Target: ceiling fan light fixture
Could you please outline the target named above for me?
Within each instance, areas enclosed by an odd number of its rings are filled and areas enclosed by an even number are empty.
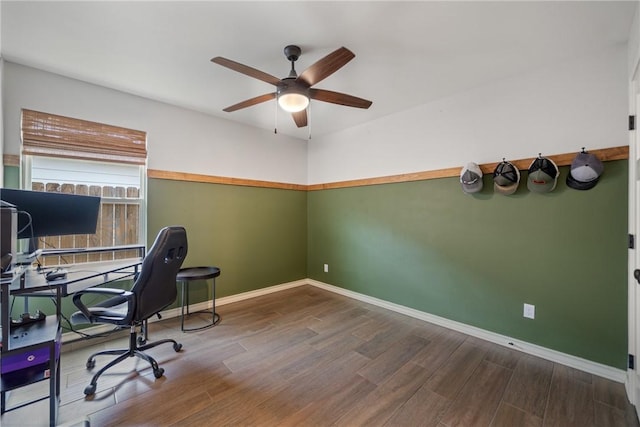
[[[282,109],[288,112],[299,112],[306,109],[309,104],[309,98],[305,95],[296,91],[285,91],[287,92],[280,93],[278,97],[278,103]]]

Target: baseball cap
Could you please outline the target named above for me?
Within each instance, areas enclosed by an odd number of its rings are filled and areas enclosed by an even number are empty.
[[[513,164],[503,159],[496,167],[493,173],[494,186],[494,190],[499,193],[505,195],[510,195],[516,192],[520,179],[520,172]]]
[[[567,176],[566,182],[569,187],[578,190],[587,190],[593,188],[598,182],[600,176],[604,169],[602,162],[593,154],[584,151],[584,148],[583,151],[577,154],[572,162],[570,172]]]
[[[540,193],[545,193],[553,191],[556,187],[559,171],[555,163],[549,158],[539,156],[533,160],[528,170],[527,186],[530,191]]]
[[[460,181],[464,192],[469,194],[478,192],[482,190],[483,186],[483,182],[482,178],[483,174],[478,164],[470,162],[462,169],[460,177]]]

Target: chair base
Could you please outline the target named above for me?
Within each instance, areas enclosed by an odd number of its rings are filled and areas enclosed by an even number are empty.
[[[175,352],[179,352],[183,345],[172,339],[164,339],[140,346],[137,345],[137,335],[135,331],[135,327],[131,327],[129,346],[129,349],[106,350],[94,353],[88,359],[86,365],[87,369],[93,369],[95,366],[95,360],[96,356],[107,355],[118,355],[118,357],[111,361],[97,372],[92,378],[91,382],[84,390],[84,394],[88,396],[92,395],[96,392],[98,378],[108,369],[117,364],[130,357],[137,357],[148,362],[152,367],[155,378],[163,377],[164,369],[159,366],[155,359],[143,351],[157,346],[161,344],[172,343]]]

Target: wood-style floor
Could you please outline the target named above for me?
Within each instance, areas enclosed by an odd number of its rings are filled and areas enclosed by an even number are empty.
[[[59,417],[60,425],[123,426],[335,426],[577,426],[640,426],[633,407],[627,401],[623,385],[354,300],[307,285],[249,300],[217,307],[223,321],[216,327],[182,334],[177,318],[151,324],[150,338],[176,337],[185,347],[178,354],[167,344],[149,351],[165,370],[165,377],[155,379],[148,365],[133,358],[109,371],[99,381],[96,396],[86,400],[82,391],[92,376],[85,368],[86,356],[97,349],[119,347],[111,341],[62,353],[61,403]],[[2,426],[47,425],[47,402],[40,402],[5,414],[1,419]],[[24,397],[17,393],[9,399],[12,404]],[[126,345],[126,338],[117,338],[117,345]],[[203,321],[195,314],[188,322]],[[96,362],[99,368],[108,358],[104,357]]]

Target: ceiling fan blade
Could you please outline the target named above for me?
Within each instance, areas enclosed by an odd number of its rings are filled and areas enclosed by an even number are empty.
[[[372,105],[372,101],[367,100],[343,93],[320,89],[315,89],[311,88],[309,91],[309,96],[313,99],[330,103],[359,108],[368,109]]]
[[[215,63],[223,66],[246,75],[276,86],[280,83],[280,79],[267,73],[261,71],[256,69],[234,61],[221,57],[215,57],[210,60]]]
[[[309,86],[316,84],[332,74],[343,66],[356,56],[356,55],[345,47],[341,47],[313,64],[304,71],[298,78],[298,80],[302,80]]]
[[[273,93],[265,94],[241,102],[228,107],[222,110],[226,112],[231,112],[248,107],[274,99],[276,96],[276,92]]]
[[[292,116],[296,124],[299,128],[307,126],[307,111],[306,109],[299,112],[292,113]]]

